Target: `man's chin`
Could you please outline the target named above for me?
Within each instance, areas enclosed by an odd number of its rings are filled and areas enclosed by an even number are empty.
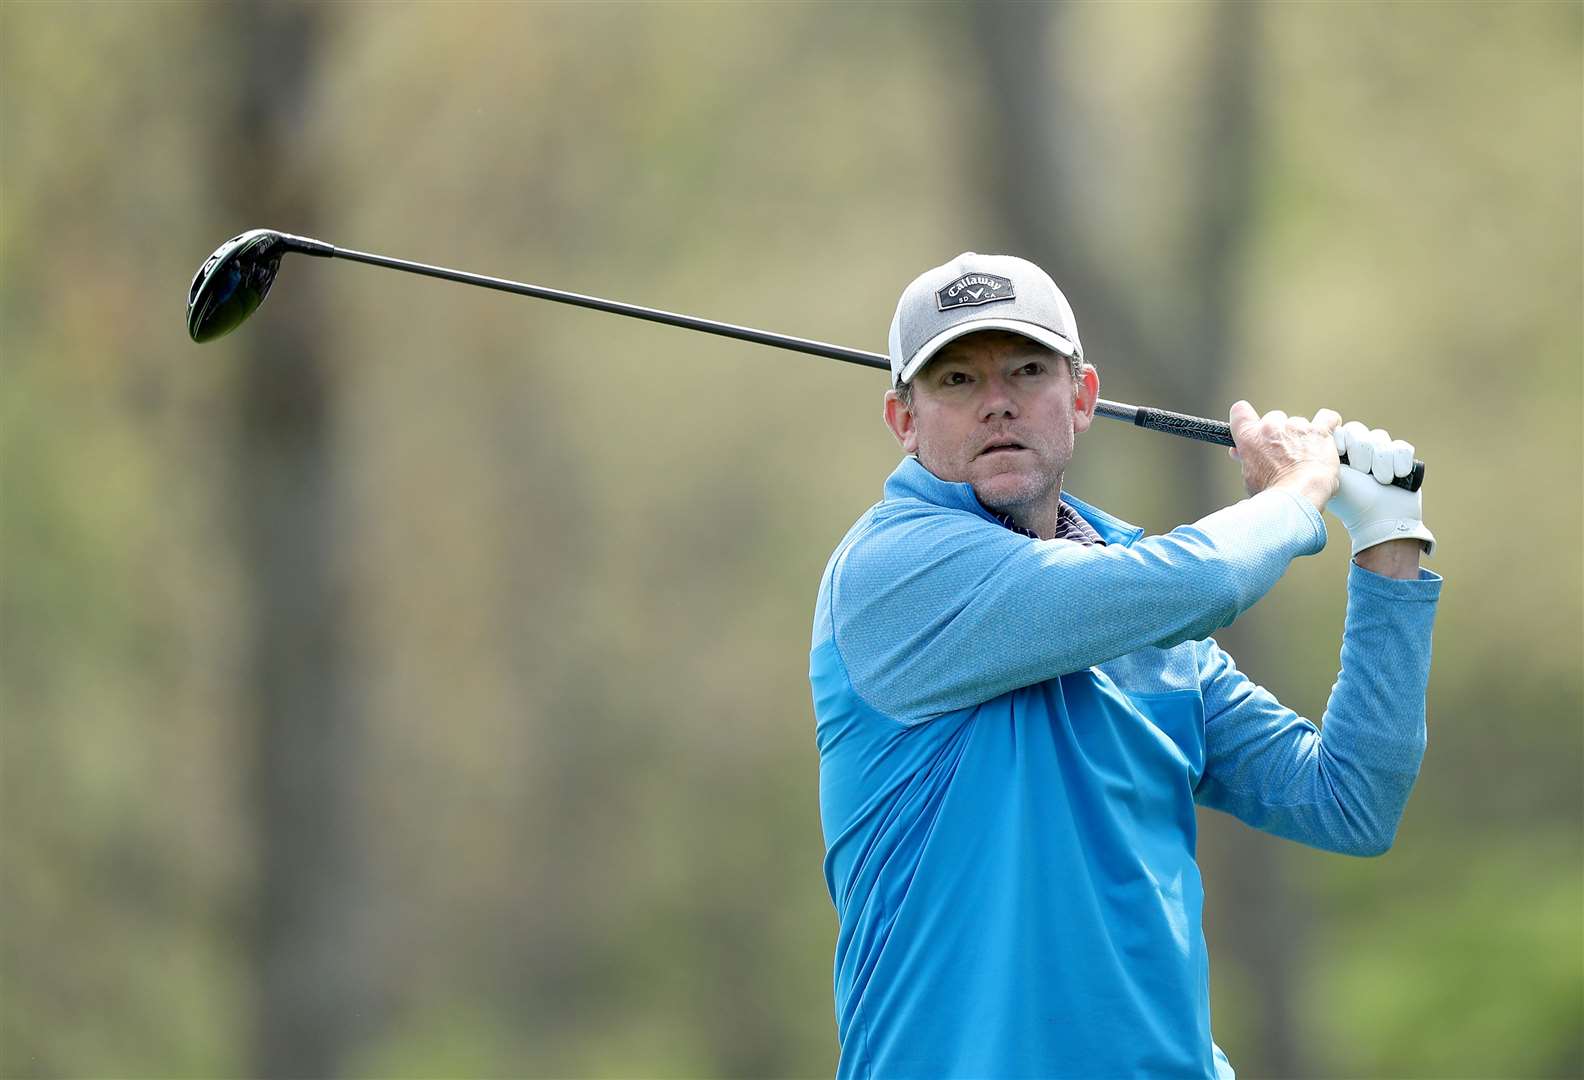
[[[1001,473],[973,484],[976,497],[985,508],[997,513],[1010,514],[1039,500],[1044,493],[1045,486],[1038,478],[1019,473]]]

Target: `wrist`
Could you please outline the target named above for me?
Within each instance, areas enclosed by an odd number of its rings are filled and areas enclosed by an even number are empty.
[[[1281,477],[1270,485],[1270,489],[1286,491],[1308,501],[1319,511],[1323,511],[1336,491],[1335,476],[1310,472]]]
[[[1386,577],[1406,580],[1418,578],[1420,570],[1420,557],[1423,550],[1422,542],[1418,538],[1389,540],[1369,547],[1356,553],[1354,560],[1361,568]]]

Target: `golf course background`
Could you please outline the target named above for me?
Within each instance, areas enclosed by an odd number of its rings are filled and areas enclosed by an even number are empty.
[[[826,557],[899,456],[880,420],[883,375],[830,361],[344,263],[288,257],[269,301],[243,329],[205,347],[187,341],[182,310],[193,271],[223,239],[254,227],[880,351],[898,291],[917,273],[964,250],[1015,252],[1045,265],[1070,297],[1105,397],[1223,418],[1233,399],[1302,414],[1326,405],[1412,441],[1429,468],[1423,503],[1443,576],[1424,769],[1392,852],[1366,861],[1310,851],[1201,814],[1215,1034],[1242,1076],[1575,1077],[1584,1072],[1584,618],[1581,501],[1584,7],[1574,3],[1072,5],[8,3],[0,9],[0,1069],[3,1077],[829,1076],[836,1056],[830,973],[837,924],[824,884],[807,656],[813,597]],[[1330,542],[1219,638],[1251,676],[1317,719],[1336,673],[1348,548],[1334,520]],[[1241,497],[1224,451],[1100,421],[1080,441],[1069,490],[1155,532]]]

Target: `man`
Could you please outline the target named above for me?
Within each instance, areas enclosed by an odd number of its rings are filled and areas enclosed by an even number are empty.
[[[1234,405],[1230,420],[1249,498],[1164,535],[1151,537],[1062,491],[1063,476],[1098,401],[1098,373],[1084,359],[1071,309],[1048,275],[1023,259],[967,253],[918,277],[902,294],[889,336],[894,387],[885,395],[885,420],[907,455],[831,557],[818,594],[811,656],[828,886],[840,919],[834,978],[842,1077],[1232,1077],[1232,1069],[1211,1036],[1200,877],[1195,860],[1195,803],[1222,809],[1255,827],[1328,850],[1372,856],[1388,849],[1423,755],[1431,627],[1441,579],[1418,566],[1433,543],[1415,495],[1383,482],[1409,471],[1414,449],[1324,410],[1311,420]],[[1347,525],[1353,548],[1341,666],[1320,730],[1243,676],[1209,635],[1258,601],[1295,558],[1323,548],[1327,505]]]

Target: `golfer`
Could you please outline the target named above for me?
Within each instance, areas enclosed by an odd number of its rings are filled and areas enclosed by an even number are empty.
[[[883,414],[906,456],[832,555],[817,594],[810,667],[817,726],[826,881],[839,917],[834,983],[841,1077],[1233,1077],[1212,1035],[1194,806],[1212,806],[1273,834],[1331,851],[1367,856],[1388,850],[1422,760],[1432,625],[1441,579],[1418,566],[1435,541],[1421,521],[1420,498],[1387,482],[1409,471],[1414,448],[1324,409],[1310,419],[1235,404],[1229,417],[1249,498],[1155,537],[1063,492],[1063,476],[1093,416],[1099,385],[1066,300],[1046,273],[1023,259],[967,253],[916,278],[902,294],[890,332],[891,388]],[[1353,550],[1340,671],[1319,727],[1246,678],[1210,636],[1260,600],[1296,558],[1323,549],[1327,508],[1346,526]]]

